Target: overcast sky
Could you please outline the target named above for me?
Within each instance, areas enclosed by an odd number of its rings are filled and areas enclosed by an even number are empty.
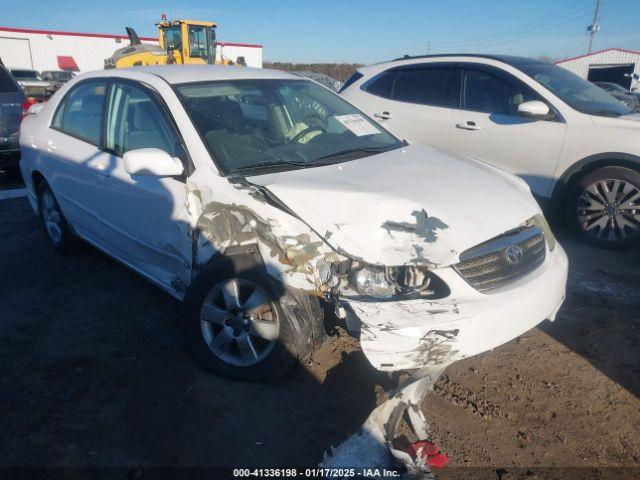
[[[568,57],[585,53],[589,42],[586,27],[591,21],[596,0],[498,0],[494,1],[462,0],[423,1],[381,0],[333,0],[261,1],[255,0],[211,1],[183,0],[167,3],[145,0],[112,0],[101,2],[82,0],[40,0],[36,2],[9,0],[0,0],[0,26],[105,33],[124,33],[124,26],[133,26],[141,36],[157,36],[154,25],[164,11],[170,17],[218,21],[218,39],[226,41],[264,44],[264,61],[321,62],[355,62],[370,63],[408,54],[455,52],[501,53],[530,56]],[[640,50],[640,0],[601,0],[601,31],[596,35],[595,50],[613,47]]]

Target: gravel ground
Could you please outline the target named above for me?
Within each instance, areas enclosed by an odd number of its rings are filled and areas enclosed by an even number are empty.
[[[355,432],[394,382],[369,366],[354,340],[339,329],[336,337],[310,361],[275,384],[244,384],[209,375],[197,368],[184,350],[179,333],[179,303],[117,263],[89,247],[73,255],[62,256],[49,249],[25,198],[0,201],[0,236],[3,254],[0,268],[0,466],[233,466],[313,466],[320,461],[325,450]],[[601,251],[561,238],[572,262],[568,298],[554,323],[548,322],[493,351],[451,365],[422,405],[432,428],[434,442],[451,458],[441,477],[472,472],[468,467],[482,467],[488,478],[515,478],[509,471],[531,478],[528,470],[512,470],[518,467],[593,467],[629,474],[612,467],[640,467],[640,251]],[[0,175],[0,189],[16,187],[5,183]],[[559,478],[559,470],[550,470],[549,478]]]

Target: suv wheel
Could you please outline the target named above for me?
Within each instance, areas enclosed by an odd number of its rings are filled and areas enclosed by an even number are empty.
[[[75,246],[76,240],[69,229],[67,222],[53,193],[48,185],[44,181],[39,185],[38,192],[40,220],[49,243],[56,251],[63,252],[70,252]]]
[[[596,246],[610,248],[620,248],[625,247],[640,238],[640,172],[621,167],[606,167],[595,171],[591,172],[578,180],[572,189],[567,206],[567,218],[574,225],[580,236],[588,242]]]
[[[285,293],[277,291],[254,257],[239,255],[225,258],[211,265],[197,277],[185,297],[186,319],[184,326],[188,347],[197,360],[205,369],[230,378],[249,381],[260,381],[276,379],[294,367],[299,359],[305,358],[310,352],[299,352],[301,330],[295,328],[280,303]]]

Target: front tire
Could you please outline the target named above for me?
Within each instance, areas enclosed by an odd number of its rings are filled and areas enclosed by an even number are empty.
[[[299,337],[305,329],[296,328],[281,304],[287,293],[268,278],[263,266],[250,255],[237,255],[221,259],[213,263],[198,276],[187,293],[184,303],[186,316],[184,325],[187,344],[198,363],[207,370],[230,378],[247,381],[263,381],[276,379],[292,369],[300,359],[305,358],[311,352],[301,351],[300,345],[305,343]]]
[[[624,248],[640,240],[640,173],[634,170],[622,167],[605,167],[586,174],[575,183],[568,197],[566,208],[566,216],[568,221],[583,240],[595,246],[614,249]]]

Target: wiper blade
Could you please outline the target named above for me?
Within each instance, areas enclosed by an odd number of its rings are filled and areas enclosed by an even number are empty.
[[[313,166],[313,164],[300,162],[288,161],[278,161],[276,162],[269,162],[261,163],[254,165],[250,165],[242,167],[235,169],[231,175],[234,175],[238,173],[249,171],[258,171],[260,170],[283,166],[306,167]]]
[[[342,158],[349,157],[355,154],[360,153],[380,153],[388,151],[394,149],[394,147],[384,146],[386,147],[365,147],[353,148],[340,151],[323,156],[316,159],[316,162],[320,161],[320,162],[328,160],[337,160]]]

